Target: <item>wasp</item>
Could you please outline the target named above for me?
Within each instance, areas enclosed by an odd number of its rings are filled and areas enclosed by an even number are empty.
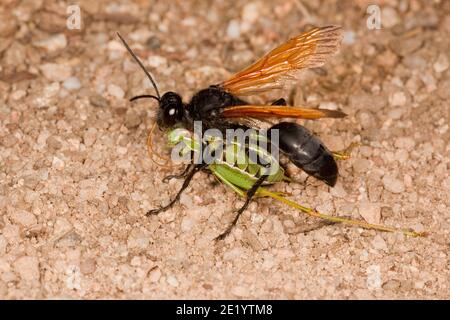
[[[338,51],[342,37],[342,29],[338,26],[326,26],[312,29],[292,38],[285,43],[277,47],[249,66],[222,83],[212,85],[196,93],[189,102],[184,102],[178,93],[169,91],[161,95],[153,78],[120,34],[117,34],[128,51],[145,73],[151,82],[156,94],[145,94],[132,97],[131,101],[146,98],[155,99],[159,105],[156,123],[161,130],[169,130],[169,141],[172,145],[183,140],[189,148],[186,152],[194,151],[194,143],[190,134],[194,129],[195,121],[201,121],[204,130],[215,128],[219,130],[259,128],[270,123],[268,131],[277,130],[279,135],[278,149],[296,166],[311,176],[322,181],[331,187],[335,186],[338,176],[338,167],[335,159],[347,158],[347,153],[331,152],[319,138],[306,128],[295,121],[299,119],[342,118],[347,115],[339,110],[318,109],[295,106],[288,106],[285,99],[281,98],[268,105],[254,105],[244,100],[246,96],[283,88],[294,82],[299,72],[308,68],[316,68],[322,66],[329,57]],[[184,178],[183,184],[177,194],[167,205],[149,211],[146,215],[155,215],[172,207],[179,199],[181,194],[189,185],[196,173],[206,170],[245,199],[245,202],[237,212],[232,222],[225,231],[215,239],[221,240],[226,237],[254,197],[262,196],[271,197],[312,216],[322,218],[332,222],[341,222],[384,231],[400,231],[395,228],[367,223],[363,221],[325,215],[313,209],[302,206],[288,199],[279,193],[268,191],[267,186],[276,182],[289,181],[281,164],[271,174],[264,171],[264,166],[259,164],[251,164],[246,157],[243,165],[238,166],[228,163],[221,158],[212,163],[189,163],[181,174],[168,176],[164,180],[176,177]],[[278,160],[268,157],[264,150],[258,150],[269,162],[279,164]],[[416,236],[421,235],[415,231],[400,230],[405,234]],[[235,151],[227,149],[225,153]]]

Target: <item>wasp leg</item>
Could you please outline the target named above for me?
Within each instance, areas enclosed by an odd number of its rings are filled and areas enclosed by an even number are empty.
[[[272,105],[281,106],[286,106],[287,104],[286,100],[283,98],[279,98],[281,99],[278,99],[273,102],[272,101]]]
[[[345,149],[340,151],[336,151],[332,152],[333,156],[336,160],[345,160],[349,159],[354,148],[358,146],[359,144],[360,143],[353,142],[346,148]]]
[[[155,215],[165,211],[172,207],[179,199],[182,193],[188,186],[195,174],[201,170],[205,167],[205,164],[198,164],[196,165],[190,166],[189,165],[190,169],[187,174],[182,186],[175,197],[170,201],[168,205],[161,207],[157,209],[149,210],[146,215],[148,215],[146,216]]]
[[[246,195],[246,200],[244,204],[237,212],[235,217],[232,222],[226,230],[221,234],[217,237],[215,239],[216,241],[225,239],[227,235],[231,232],[232,229],[236,224],[240,216],[246,209],[247,208],[258,189],[264,182],[267,179],[268,175],[262,175],[252,186],[247,192]]]
[[[165,183],[166,183],[171,179],[175,178],[176,179],[185,178],[187,175],[190,169],[194,166],[195,166],[194,164],[190,164],[186,166],[186,167],[181,173],[172,175],[168,175],[164,177],[162,181]]]

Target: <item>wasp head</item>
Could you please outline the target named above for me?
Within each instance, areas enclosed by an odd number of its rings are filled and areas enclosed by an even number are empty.
[[[171,92],[166,92],[161,98],[159,103],[160,107],[157,118],[158,127],[162,128],[173,127],[178,123],[182,121],[184,114],[184,106],[181,97],[177,93]]]

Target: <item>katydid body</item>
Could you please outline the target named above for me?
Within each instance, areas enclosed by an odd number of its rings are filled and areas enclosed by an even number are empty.
[[[274,158],[264,150],[260,150],[260,154],[267,161],[271,161],[276,169],[272,170],[270,174],[264,175],[266,167],[258,164],[250,163],[249,158],[244,159],[248,162],[238,165],[228,162],[224,158],[218,159],[213,163],[200,165],[190,164],[188,166],[187,174],[182,187],[173,200],[166,206],[151,212],[153,214],[167,209],[175,203],[179,198],[180,194],[184,191],[191,180],[194,174],[202,169],[205,169],[212,174],[220,181],[240,196],[245,198],[245,203],[237,212],[232,222],[223,233],[218,236],[215,240],[220,240],[227,236],[237,222],[239,217],[245,210],[251,200],[255,197],[270,197],[293,208],[313,217],[322,219],[334,223],[342,223],[357,226],[364,228],[390,232],[399,232],[414,237],[424,235],[415,231],[403,230],[392,227],[367,223],[363,221],[327,215],[319,212],[314,209],[304,206],[286,198],[282,193],[270,191],[268,187],[272,184],[280,182],[289,182],[290,180],[285,174],[284,168],[278,163],[277,159]],[[173,146],[181,141],[185,144],[185,148],[181,152],[188,153],[197,151],[199,144],[191,136],[188,130],[177,129],[172,131],[168,134],[169,140],[169,144]],[[349,150],[354,147],[353,143],[347,150],[332,153],[336,159],[344,160],[350,158]],[[236,149],[228,147],[223,154],[226,155],[230,150],[234,151]]]

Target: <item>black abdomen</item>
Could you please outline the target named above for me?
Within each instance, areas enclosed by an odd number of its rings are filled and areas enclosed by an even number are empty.
[[[337,165],[333,156],[320,139],[312,134],[309,130],[302,126],[295,123],[286,122],[282,122],[270,128],[279,130],[279,147],[282,152],[288,156],[293,163],[307,173],[325,182],[330,186],[334,186],[336,182],[338,173]]]

